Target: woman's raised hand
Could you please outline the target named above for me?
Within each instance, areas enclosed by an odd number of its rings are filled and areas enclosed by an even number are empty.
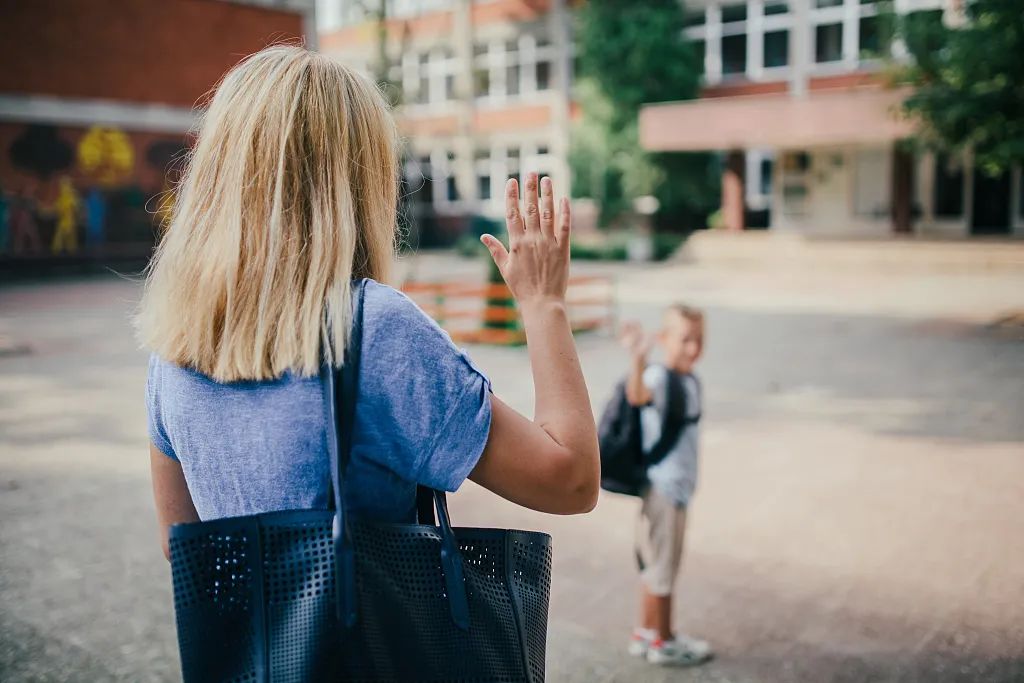
[[[547,301],[564,302],[568,280],[571,221],[568,198],[562,198],[556,211],[550,178],[546,177],[539,180],[537,173],[529,173],[526,178],[525,195],[525,211],[520,210],[519,186],[517,180],[511,178],[505,187],[506,221],[509,243],[508,249],[494,236],[486,234],[481,237],[514,297],[522,306]]]

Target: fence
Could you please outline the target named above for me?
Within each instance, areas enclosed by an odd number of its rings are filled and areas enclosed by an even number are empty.
[[[440,282],[407,282],[402,289],[458,343],[477,343],[503,345],[516,345],[526,343],[525,334],[510,290],[504,283],[483,285],[444,281]],[[601,328],[614,329],[616,315],[615,283],[611,277],[593,275],[570,278],[567,296],[567,307],[573,332],[596,330]]]

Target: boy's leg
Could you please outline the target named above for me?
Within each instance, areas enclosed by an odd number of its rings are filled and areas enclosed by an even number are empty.
[[[641,587],[643,614],[643,627],[651,632],[657,633],[658,637],[663,640],[670,640],[673,636],[671,624],[672,606],[672,598],[671,594],[663,596],[652,594],[643,583]]]

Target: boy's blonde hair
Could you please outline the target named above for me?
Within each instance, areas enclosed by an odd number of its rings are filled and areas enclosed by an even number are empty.
[[[665,316],[674,315],[678,316],[696,326],[700,328],[701,336],[703,336],[704,326],[704,314],[702,310],[698,308],[681,303],[674,303],[667,308],[665,312]]]
[[[136,323],[141,342],[166,360],[195,369],[218,381],[272,379],[291,369],[306,376],[316,374],[324,356],[339,365],[346,344],[351,313],[350,281],[361,276],[386,281],[395,250],[398,179],[395,124],[385,102],[373,84],[340,63],[300,47],[276,45],[248,57],[225,75],[199,125],[198,138],[183,177],[169,226],[152,261]]]

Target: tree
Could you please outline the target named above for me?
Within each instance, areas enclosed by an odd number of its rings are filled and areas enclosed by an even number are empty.
[[[701,71],[697,53],[683,35],[684,15],[679,0],[591,0],[578,9],[577,47],[579,51],[581,76],[575,93],[584,114],[574,129],[570,160],[574,176],[574,194],[593,197],[601,203],[602,223],[629,207],[632,198],[653,193],[660,200],[662,216],[689,216],[708,213],[718,199],[713,179],[708,185],[710,154],[649,154],[639,146],[638,117],[642,104],[690,99],[698,96]],[[693,192],[680,192],[683,187]]]
[[[899,32],[913,58],[913,63],[898,72],[899,79],[913,87],[913,92],[904,103],[904,110],[921,121],[921,139],[931,146],[948,151],[973,150],[975,162],[981,169],[993,175],[1003,172],[1024,159],[1024,24],[1021,0],[979,0],[965,4],[966,18],[960,27],[943,26],[941,11],[915,13],[904,17],[898,23]]]

